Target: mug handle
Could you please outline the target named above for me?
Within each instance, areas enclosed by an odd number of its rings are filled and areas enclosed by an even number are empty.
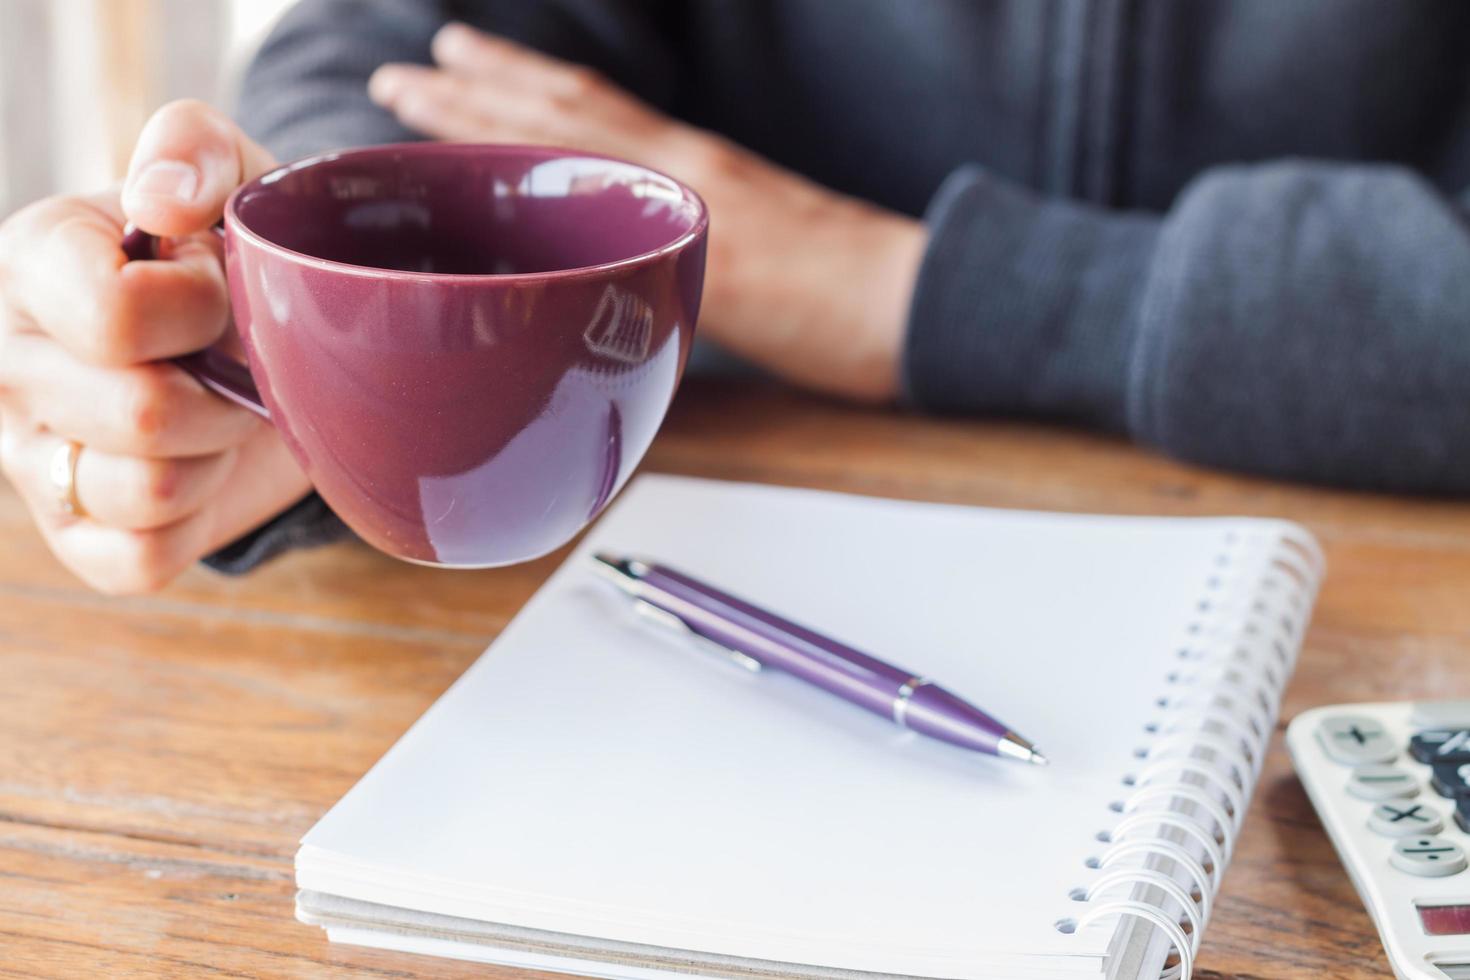
[[[228,354],[216,344],[202,350],[172,358],[171,362],[185,371],[210,390],[232,402],[253,412],[269,421],[271,415],[263,402],[247,365]],[[121,248],[129,261],[158,259],[158,238],[129,223],[125,225]],[[217,234],[223,234],[221,226],[213,227]]]

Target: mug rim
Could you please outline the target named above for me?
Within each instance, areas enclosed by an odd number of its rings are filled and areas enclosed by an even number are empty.
[[[447,282],[516,284],[591,278],[648,265],[682,250],[705,235],[709,224],[708,208],[702,197],[686,183],[652,167],[610,155],[551,145],[453,142],[400,142],[321,152],[281,164],[234,189],[224,208],[225,225],[232,233],[284,259],[341,274]],[[237,204],[242,195],[295,171],[343,159],[396,152],[417,155],[483,153],[487,151],[532,153],[550,158],[575,158],[603,160],[637,169],[671,182],[698,209],[695,223],[675,239],[655,249],[605,263],[552,270],[517,273],[450,273],[413,271],[356,264],[316,256],[281,245],[251,228],[237,213]]]

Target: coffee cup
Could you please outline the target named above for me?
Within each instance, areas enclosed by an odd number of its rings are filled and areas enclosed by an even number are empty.
[[[588,153],[528,146],[415,143],[328,153],[280,167],[238,188],[225,206],[223,232],[232,311],[248,365],[215,347],[178,360],[205,385],[270,419],[326,503],[366,542],[401,559],[439,566],[488,567],[528,560],[564,545],[604,508],[640,461],[669,407],[689,354],[700,304],[708,219],[698,194],[674,179],[636,164]],[[147,257],[156,243],[134,232],[124,244],[131,257]]]

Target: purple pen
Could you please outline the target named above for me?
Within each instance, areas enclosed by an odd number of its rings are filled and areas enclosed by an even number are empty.
[[[1028,741],[972,705],[920,675],[882,661],[662,565],[640,559],[599,554],[593,556],[595,568],[635,600],[638,609],[657,621],[711,643],[746,669],[777,668],[911,731],[968,749],[1046,766],[1047,759]]]

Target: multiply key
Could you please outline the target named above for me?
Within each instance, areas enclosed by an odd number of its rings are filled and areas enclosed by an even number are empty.
[[[1431,783],[1436,792],[1443,796],[1453,799],[1470,796],[1470,762],[1457,764],[1453,763],[1439,764],[1431,766],[1432,776]]]
[[[1370,814],[1368,824],[1373,831],[1386,837],[1401,837],[1417,834],[1438,834],[1443,828],[1443,823],[1438,813],[1427,804],[1397,801],[1378,805]]]
[[[1417,761],[1428,764],[1445,763],[1461,763],[1470,762],[1470,729],[1460,728],[1456,729],[1433,729],[1422,732],[1412,737],[1410,744],[1410,753]]]

